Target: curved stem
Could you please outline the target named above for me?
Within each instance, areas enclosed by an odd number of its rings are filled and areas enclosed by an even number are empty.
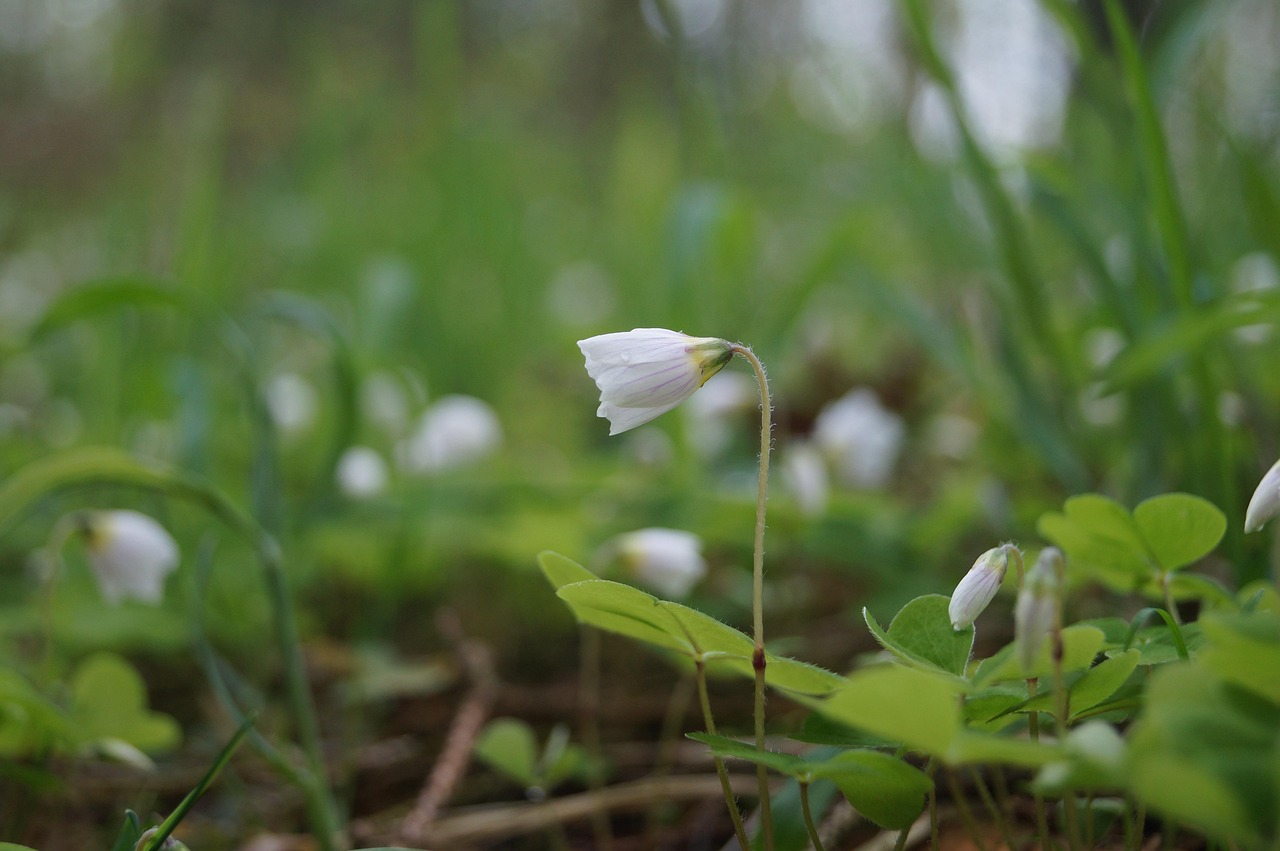
[[[762,363],[749,348],[736,343],[731,349],[734,354],[743,357],[753,368],[760,391],[761,413],[759,468],[753,558],[753,635],[754,642],[753,665],[755,673],[754,717],[756,747],[762,752],[765,748],[765,726],[764,695],[766,664],[763,618],[763,578],[764,540],[769,462],[772,436],[771,403],[766,374]],[[767,770],[762,764],[757,767],[760,796],[761,830],[766,851],[772,851],[774,845],[772,819]]]

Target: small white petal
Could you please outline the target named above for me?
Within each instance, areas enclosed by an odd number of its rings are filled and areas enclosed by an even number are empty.
[[[814,423],[813,440],[831,460],[841,479],[849,486],[861,488],[878,488],[888,481],[893,472],[905,435],[905,424],[897,414],[885,408],[872,390],[859,387],[822,409]]]
[[[959,630],[969,627],[989,604],[996,594],[1004,578],[1008,563],[1008,549],[1003,546],[989,550],[979,557],[957,586],[949,603],[949,616],[954,629]]]
[[[89,513],[85,526],[87,556],[104,596],[112,604],[129,596],[150,603],[159,603],[163,596],[164,578],[178,566],[179,554],[177,544],[165,529],[151,517],[132,510],[116,510]]]
[[[501,445],[503,438],[502,429],[496,414],[488,403],[470,396],[452,395],[442,397],[425,412],[416,431],[404,444],[400,453],[402,462],[410,472],[425,473],[452,469],[472,463],[489,455]]]
[[[370,447],[354,446],[345,451],[338,462],[336,473],[338,483],[343,492],[352,497],[366,497],[378,494],[387,488],[388,472],[386,463],[378,452]]]
[[[1261,529],[1268,521],[1280,512],[1280,461],[1277,461],[1263,477],[1254,492],[1247,508],[1244,529],[1248,533]]]

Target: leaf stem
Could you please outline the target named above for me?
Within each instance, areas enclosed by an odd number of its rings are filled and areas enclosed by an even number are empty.
[[[803,817],[810,839],[813,851],[826,851],[821,841],[820,836],[812,817],[809,795],[809,782],[801,782],[798,784]]]
[[[765,688],[766,656],[764,648],[763,605],[763,582],[764,538],[770,453],[772,439],[771,402],[765,370],[759,358],[747,346],[736,344],[731,347],[732,352],[748,361],[755,373],[760,392],[761,414],[759,466],[753,558],[753,637],[754,641],[753,664],[755,675],[754,714],[755,742],[758,750],[765,751]],[[773,828],[767,770],[764,765],[757,765],[757,773],[760,795],[761,830],[766,851],[774,849]]]
[[[724,762],[719,756],[713,754],[713,760],[723,791],[736,836],[742,851],[751,851],[751,846]],[[708,694],[704,659],[699,655],[695,660],[695,665],[699,699],[707,732],[712,735],[717,735]]]

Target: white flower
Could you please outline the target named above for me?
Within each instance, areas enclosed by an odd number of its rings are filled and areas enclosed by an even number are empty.
[[[801,512],[807,516],[814,517],[821,516],[826,512],[829,494],[829,484],[826,466],[821,454],[809,442],[798,442],[788,447],[783,455],[780,472],[784,483],[796,502]]]
[[[347,449],[339,460],[336,471],[336,477],[341,490],[350,497],[368,497],[381,492],[387,487],[388,473],[386,462],[376,450],[365,446],[354,446]]]
[[[271,378],[266,387],[266,402],[273,421],[284,432],[298,432],[310,426],[315,418],[318,405],[316,390],[305,378],[295,373],[281,373]]]
[[[873,488],[883,485],[891,475],[905,435],[905,426],[899,416],[883,407],[875,393],[868,388],[859,388],[848,393],[822,410],[815,421],[812,440],[827,454],[843,481],[853,487]]]
[[[1280,461],[1277,461],[1260,481],[1247,507],[1244,530],[1247,533],[1259,530],[1272,518],[1280,512]]]
[[[615,435],[647,422],[672,409],[688,398],[733,357],[733,344],[720,338],[696,337],[665,329],[641,328],[591,337],[577,342],[586,360],[586,369],[601,391],[597,415],[610,421],[610,434]]]
[[[1003,580],[1007,570],[1010,545],[1006,544],[989,550],[980,556],[956,587],[951,597],[948,612],[954,629],[959,630],[969,627],[989,604],[996,594]]]
[[[88,512],[80,518],[79,528],[84,537],[88,559],[106,600],[114,604],[129,596],[155,605],[162,600],[164,578],[178,567],[179,554],[176,542],[159,523],[147,515],[130,510]]]
[[[1015,636],[1019,661],[1024,671],[1031,671],[1046,636],[1059,629],[1059,598],[1064,562],[1061,551],[1053,547],[1047,547],[1040,554],[1036,563],[1026,576],[1015,605]]]
[[[424,413],[415,432],[400,448],[401,461],[406,470],[421,473],[438,472],[459,467],[479,460],[489,455],[502,444],[503,434],[497,415],[489,404],[477,398],[463,395],[449,395],[441,398]]]
[[[612,546],[622,564],[637,581],[667,597],[683,598],[706,575],[707,566],[701,554],[701,539],[691,532],[665,528],[646,528],[621,535],[614,539]]]

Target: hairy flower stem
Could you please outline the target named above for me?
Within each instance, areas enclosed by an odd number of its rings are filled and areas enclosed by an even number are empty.
[[[1066,743],[1068,728],[1069,697],[1065,684],[1063,669],[1063,647],[1061,635],[1061,614],[1059,609],[1058,619],[1053,638],[1054,685],[1056,709],[1056,727],[1059,745]],[[1070,851],[1080,851],[1079,822],[1076,797],[1068,790],[1063,797],[1063,814]]]
[[[765,695],[766,656],[764,646],[763,605],[763,580],[764,540],[769,462],[772,436],[771,403],[766,374],[762,363],[749,348],[740,344],[734,344],[731,351],[747,360],[754,370],[760,392],[761,415],[759,467],[753,559],[753,636],[754,642],[753,665],[755,673],[754,719],[756,747],[762,752],[765,748]],[[765,851],[774,851],[773,829],[767,769],[760,764],[757,768],[760,797],[761,832],[763,836]]]
[[[736,836],[742,851],[751,851],[751,846],[724,762],[719,756],[713,756],[714,763],[723,791]],[[712,735],[716,735],[716,729],[707,688],[705,661],[699,656],[695,661],[697,682],[699,699],[707,732]]]
[[[1052,849],[1056,847],[1050,842],[1046,809],[1044,799],[1038,792],[1033,795],[1035,814],[1035,819],[1040,839],[1040,846],[1044,849]],[[1039,713],[1034,711],[1029,714],[1028,722],[1029,726],[1029,736],[1032,742],[1039,742]],[[1036,678],[1029,678],[1027,682],[1028,698],[1036,696],[1038,682]]]

